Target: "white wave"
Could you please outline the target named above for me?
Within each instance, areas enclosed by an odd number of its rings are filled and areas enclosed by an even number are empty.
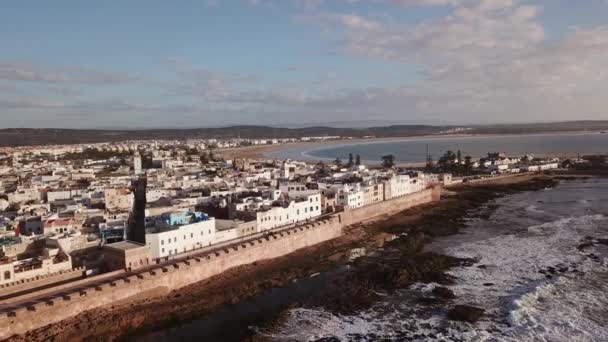
[[[535,205],[531,205],[527,207],[526,206],[526,211],[534,213],[544,213],[544,211],[543,210],[539,210],[537,206]]]
[[[506,334],[504,340],[518,341],[525,340],[560,341],[608,341],[608,318],[606,314],[606,305],[608,305],[608,298],[606,294],[608,287],[604,279],[608,274],[593,273],[582,278],[561,277],[556,283],[539,286],[533,291],[522,296],[513,302],[513,309],[508,317],[512,327]],[[593,312],[593,308],[597,308],[599,312]]]
[[[321,310],[293,309],[285,324],[274,337],[285,340],[310,341],[325,337],[334,337],[341,341],[349,341],[358,335],[390,339],[403,330],[427,336],[416,340],[516,341],[608,341],[608,264],[605,258],[602,266],[601,258],[608,256],[608,248],[600,245],[591,247],[583,252],[576,248],[583,241],[605,237],[608,232],[608,218],[600,214],[587,215],[581,207],[554,201],[556,193],[538,192],[532,195],[526,194],[505,198],[491,220],[471,220],[466,223],[471,228],[458,235],[448,237],[437,243],[440,252],[458,257],[474,258],[480,262],[475,266],[453,268],[449,273],[456,278],[456,284],[449,287],[457,295],[454,304],[474,305],[486,309],[486,314],[474,325],[446,321],[446,306],[420,312],[406,302],[399,305],[401,298],[387,298],[383,305],[393,307],[391,312],[378,312],[371,310],[351,316],[332,315]],[[429,296],[435,284],[417,284],[408,289],[424,296]],[[532,224],[552,216],[554,221],[537,224]],[[587,256],[591,253],[599,257],[593,260]],[[601,276],[607,277],[602,281],[596,281]],[[564,219],[563,214],[573,215]]]
[[[404,314],[405,307],[388,312],[384,311],[380,313],[370,310],[351,316],[336,315],[320,309],[309,309],[299,308],[290,310],[287,318],[280,328],[278,333],[261,333],[265,336],[277,341],[313,341],[324,338],[331,338],[341,341],[351,341],[355,340],[374,341],[379,339],[400,340],[407,338],[414,338],[418,341],[456,340],[467,341],[485,339],[485,333],[480,334],[469,329],[465,329],[458,323],[446,326],[441,316],[421,317],[414,313]]]
[[[559,230],[567,229],[569,225],[586,225],[590,224],[595,221],[599,221],[605,219],[604,215],[600,214],[596,214],[594,215],[586,215],[578,217],[572,217],[561,219],[554,221],[528,227],[528,232],[542,235],[555,233]]]

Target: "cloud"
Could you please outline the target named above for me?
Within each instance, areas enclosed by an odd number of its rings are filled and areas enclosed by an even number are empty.
[[[406,87],[396,87],[376,90],[363,97],[350,95],[334,102],[334,107],[350,108],[349,103],[356,103],[360,112],[392,112],[395,117],[403,115],[441,116],[459,121],[475,122],[485,116],[490,121],[522,121],[556,119],[600,118],[608,103],[603,86],[608,80],[608,73],[604,65],[608,50],[608,27],[601,27],[585,30],[573,30],[561,39],[549,39],[539,19],[540,7],[525,4],[512,0],[456,0],[400,1],[394,0],[395,4],[403,6],[418,5],[449,6],[452,10],[447,16],[413,25],[408,25],[393,21],[380,21],[353,14],[347,16],[353,20],[344,20],[344,15],[321,13],[313,16],[299,17],[302,21],[319,26],[323,33],[322,37],[329,39],[337,52],[347,56],[363,57],[417,66],[420,70],[421,79]]]
[[[113,85],[129,83],[137,80],[139,78],[127,74],[101,71],[77,67],[55,67],[41,66],[25,61],[0,61],[0,80],[48,83],[82,84],[93,85]]]
[[[510,0],[485,0],[466,5],[458,5],[450,15],[440,19],[411,26],[396,24],[385,24],[356,15],[320,14],[315,16],[301,17],[319,25],[324,29],[329,29],[338,33],[337,42],[343,42],[338,49],[347,54],[412,63],[440,62],[455,59],[463,61],[474,59],[489,58],[512,53],[543,41],[545,37],[544,29],[535,19],[539,11],[538,7],[528,6],[517,6]]]
[[[401,15],[357,12],[355,5],[341,13],[326,11],[321,0],[306,1],[291,0],[298,5],[295,16],[304,27],[318,30],[329,49],[322,52],[332,57],[316,56],[315,60],[289,60],[277,65],[273,72],[265,73],[262,68],[248,73],[220,70],[191,62],[193,59],[176,56],[161,60],[163,81],[143,82],[138,77],[77,67],[38,66],[27,62],[0,62],[0,119],[12,113],[25,113],[18,118],[40,126],[118,126],[123,124],[130,127],[158,126],[208,126],[228,123],[310,123],[349,120],[363,117],[383,120],[442,120],[448,122],[478,123],[606,118],[605,108],[608,108],[605,86],[608,83],[608,69],[604,67],[608,56],[608,26],[569,30],[556,38],[545,31],[540,16],[543,9],[518,0],[359,0],[372,3],[383,10],[412,11],[408,6],[443,6],[449,13],[414,23],[401,20]],[[128,92],[106,91],[89,98],[79,85],[121,87],[131,82],[148,88],[136,88],[137,97]],[[337,68],[340,58],[352,65]],[[20,121],[0,122],[3,127]],[[24,91],[23,84],[35,84]]]

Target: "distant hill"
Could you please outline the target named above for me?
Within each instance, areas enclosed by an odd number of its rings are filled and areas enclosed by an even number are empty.
[[[299,128],[282,128],[263,126],[244,125],[216,128],[123,130],[44,129],[15,128],[7,129],[0,129],[0,146],[44,145],[53,144],[93,143],[132,140],[156,139],[219,138],[278,138],[322,136],[341,136],[358,138],[372,136],[380,138],[397,137],[406,137],[437,134],[459,126],[405,125],[396,125],[380,127],[358,128],[343,128],[322,126]],[[465,133],[476,134],[515,134],[549,132],[582,131],[589,131],[608,130],[608,120],[606,121],[580,121],[548,123],[473,126]]]
[[[29,129],[25,128],[0,130],[0,146],[88,143],[130,140],[157,139],[216,138],[220,139],[225,138],[280,138],[322,136],[338,136],[361,137],[369,136],[386,137],[392,137],[413,136],[439,133],[449,127],[415,125],[410,126],[398,126],[363,128],[305,127],[307,128],[280,128],[264,126],[234,126],[218,128],[170,129],[122,130],[91,130],[69,129]]]
[[[470,133],[475,134],[519,134],[530,133],[553,132],[593,131],[597,131],[608,130],[608,120],[598,121],[568,121],[564,122],[542,123],[516,124],[491,125],[475,127]]]

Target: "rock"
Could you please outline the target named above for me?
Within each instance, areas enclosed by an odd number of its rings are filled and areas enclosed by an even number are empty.
[[[477,268],[480,269],[487,269],[487,265],[485,265],[481,264],[483,265],[478,265]]]
[[[453,291],[445,287],[436,286],[432,291],[433,295],[439,298],[446,299],[452,299],[456,297]]]
[[[444,301],[437,298],[429,297],[420,297],[419,299],[418,297],[418,302],[425,305],[436,305],[443,304],[444,302]]]
[[[552,274],[553,275],[557,274],[556,273],[556,269],[555,268],[550,266],[550,267],[547,268],[548,273]]]
[[[456,305],[455,307],[448,311],[448,319],[456,321],[463,321],[471,323],[475,323],[481,318],[485,311],[484,309],[479,308],[471,306],[463,305]]]
[[[586,242],[588,243],[583,243],[578,246],[577,248],[579,251],[583,251],[585,249],[589,247],[592,247],[594,244],[591,242]]]
[[[496,285],[493,283],[484,283],[483,286],[487,287]]]

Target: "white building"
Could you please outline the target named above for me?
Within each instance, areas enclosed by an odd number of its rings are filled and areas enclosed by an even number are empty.
[[[215,241],[215,236],[216,230],[215,223],[215,219],[199,212],[180,212],[155,218],[147,219],[152,227],[148,226],[146,234],[146,243],[150,248],[152,258],[160,258],[190,251],[200,248],[212,245]]]
[[[259,211],[256,213],[257,229],[259,231],[267,230],[316,218],[322,214],[321,197],[321,193],[318,193],[309,195],[287,202],[283,205],[277,205],[269,207]]]
[[[37,188],[21,188],[16,191],[8,194],[8,201],[11,203],[22,203],[30,201],[37,201],[41,199],[41,195]]]
[[[141,174],[142,172],[142,159],[141,155],[137,154],[133,157],[134,170],[135,174]]]
[[[360,184],[348,185],[350,184],[345,184],[337,189],[336,196],[336,204],[343,207],[352,209],[360,207],[364,205],[365,196],[364,192],[361,188]]]
[[[490,172],[501,173],[507,172],[509,168],[509,165],[507,164],[493,164],[495,165],[490,165],[489,164],[488,169]]]
[[[424,177],[410,177],[410,175],[404,174],[396,174],[387,181],[385,183],[385,198],[389,199],[398,197],[424,190],[426,186]]]

